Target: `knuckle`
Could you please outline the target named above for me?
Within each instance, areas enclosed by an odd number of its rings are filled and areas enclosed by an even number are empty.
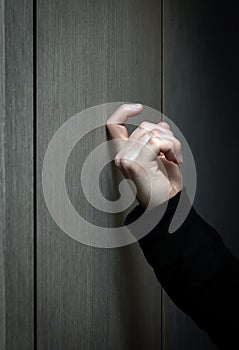
[[[121,158],[120,160],[120,164],[123,168],[127,168],[128,170],[129,166],[129,162],[130,163],[129,159],[125,158]]]
[[[106,122],[106,126],[109,127],[112,125],[111,118],[109,118]]]
[[[174,141],[168,140],[167,139],[167,143],[166,143],[169,149],[174,153],[175,153],[175,146],[173,142]]]
[[[163,132],[162,134],[159,130],[153,129],[150,133],[151,137],[153,137],[155,139],[161,140],[163,136]]]
[[[171,148],[173,143],[172,142],[171,140],[163,137],[159,139],[161,140],[160,141],[170,148]]]
[[[145,129],[147,129],[148,126],[148,122],[144,121],[140,123],[139,127]]]
[[[151,133],[155,135],[156,136],[160,134],[161,132],[162,131],[158,128],[155,128],[151,130]]]
[[[114,162],[117,167],[120,167],[120,160],[119,159],[115,159]]]
[[[181,142],[177,139],[175,139],[175,144],[177,148],[177,149],[181,149]]]
[[[120,163],[121,161],[121,166],[128,172],[132,173],[137,172],[138,167],[137,166],[137,162],[136,162],[133,160],[126,158],[121,158]]]
[[[128,169],[132,174],[135,173],[137,173],[139,169],[138,163],[135,161],[131,161],[129,166]]]
[[[167,133],[172,136],[174,135],[172,131],[170,130],[168,130]]]
[[[121,155],[117,154],[114,159],[115,164],[116,166],[120,166],[120,156]]]
[[[123,167],[127,167],[127,165],[129,162],[130,161],[126,158],[120,158],[120,163]]]
[[[163,126],[168,127],[166,128],[170,128],[169,124],[166,122],[162,122]]]
[[[170,125],[166,122],[163,121],[158,124],[165,129],[166,129],[166,131],[169,135],[173,135],[173,133],[171,129],[170,130]]]
[[[148,142],[150,144],[154,144],[159,142],[160,141],[159,137],[154,136],[156,135],[151,135],[151,136]]]
[[[122,104],[120,107],[120,109],[124,111],[129,109],[130,107],[130,105],[128,104]]]

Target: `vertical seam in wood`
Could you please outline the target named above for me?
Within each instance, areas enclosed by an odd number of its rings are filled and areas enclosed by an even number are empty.
[[[34,195],[33,202],[33,225],[34,225],[33,229],[34,235],[33,239],[34,245],[33,269],[34,277],[33,275],[34,283],[33,281],[34,293],[34,327],[34,349],[37,349],[37,176],[37,116],[37,34],[37,15],[36,11],[37,7],[36,0],[33,0],[33,197]]]
[[[164,83],[164,78],[163,61],[163,54],[164,44],[163,46],[164,41],[164,37],[163,22],[163,10],[164,12],[163,0],[161,0],[161,111],[163,114],[164,110],[164,97],[163,93]],[[161,121],[163,121],[163,116],[161,113]]]
[[[2,51],[0,67],[1,85],[1,122],[0,120],[1,130],[0,140],[1,146],[1,165],[0,170],[1,186],[0,190],[1,206],[0,204],[2,214],[1,215],[1,232],[0,236],[1,242],[1,247],[0,245],[2,251],[0,265],[1,263],[1,271],[2,297],[2,309],[1,322],[1,327],[3,339],[1,340],[1,344],[6,348],[6,313],[4,309],[6,304],[5,299],[5,263],[4,265],[5,257],[5,241],[6,219],[5,196],[5,146],[5,85],[5,4],[4,0],[2,0],[1,3],[2,14],[1,15],[1,41]]]

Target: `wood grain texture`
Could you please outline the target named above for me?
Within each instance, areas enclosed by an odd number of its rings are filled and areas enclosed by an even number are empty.
[[[0,209],[0,282],[0,348],[4,350],[21,349],[33,349],[34,324],[33,319],[33,91],[32,87],[33,71],[33,49],[32,2],[28,0],[20,0],[17,5],[13,0],[6,1],[0,0],[0,40],[1,44],[0,75],[1,86],[0,115],[1,136],[0,143],[0,196],[1,200]]]
[[[195,200],[195,207],[205,220],[218,230],[233,253],[237,256],[239,244],[237,224],[238,220],[238,199],[239,191],[237,186],[239,170],[236,166],[239,157],[238,152],[229,153],[221,144],[230,144],[233,149],[238,149],[239,144],[238,137],[237,119],[238,73],[238,5],[234,2],[233,6],[229,8],[215,1],[184,1],[164,0],[163,65],[163,77],[164,84],[163,95],[164,113],[173,120],[183,133],[192,149],[197,169],[197,194]],[[167,350],[210,349],[216,349],[206,335],[196,327],[192,321],[176,308],[164,293],[163,298],[163,349]],[[233,191],[228,190],[228,183]]]
[[[89,247],[72,240],[59,229],[51,218],[44,201],[41,184],[41,171],[44,154],[48,144],[57,129],[69,118],[85,108],[112,101],[140,101],[144,104],[159,109],[161,104],[161,49],[160,45],[161,25],[160,2],[152,0],[148,1],[130,0],[116,1],[39,0],[37,11],[38,32],[37,45],[37,82],[38,178],[38,203],[37,220],[38,230],[37,251],[38,349],[87,349],[91,350],[106,349],[161,349],[161,289],[151,269],[147,264],[137,244],[112,250]],[[88,152],[98,144],[106,141],[105,129],[99,129],[80,142],[73,151],[68,164],[66,181],[71,200],[77,209],[81,208],[81,214],[86,216],[88,220],[93,222],[102,220],[103,224],[116,224],[122,217],[103,215],[93,209],[81,197],[79,177],[82,161]],[[101,177],[102,190],[107,198],[117,198],[116,187],[110,183],[114,170],[109,166]]]
[[[5,335],[6,325],[5,302],[5,280],[4,257],[4,238],[5,234],[4,229],[6,225],[5,220],[5,215],[6,211],[5,206],[5,165],[4,142],[4,134],[5,112],[5,53],[4,12],[4,0],[0,0],[0,46],[2,49],[2,53],[0,56],[0,182],[0,246],[0,349],[5,349],[6,341]]]

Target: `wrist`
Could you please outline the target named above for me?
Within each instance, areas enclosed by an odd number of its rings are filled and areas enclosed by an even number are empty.
[[[182,189],[183,188],[176,187],[178,188],[171,186],[171,188],[169,192],[169,199],[170,199],[177,195]]]
[[[160,191],[160,193],[157,191],[153,192],[152,197],[150,198],[146,197],[145,195],[140,198],[138,196],[137,198],[140,204],[143,209],[152,209],[168,201],[172,198],[176,196],[182,189],[178,187],[175,187],[171,186],[167,189],[164,190],[166,191]]]

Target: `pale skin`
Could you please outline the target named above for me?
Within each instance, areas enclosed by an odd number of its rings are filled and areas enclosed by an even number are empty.
[[[180,141],[174,137],[169,125],[165,122],[160,122],[156,124],[145,121],[129,135],[124,124],[125,124],[128,118],[139,114],[143,109],[143,104],[123,104],[113,113],[107,121],[107,128],[111,138],[114,140],[116,150],[115,163],[125,177],[133,181],[137,190],[137,199],[144,208],[148,207],[151,208],[158,206],[176,195],[182,188],[182,175],[179,166],[183,161]]]

